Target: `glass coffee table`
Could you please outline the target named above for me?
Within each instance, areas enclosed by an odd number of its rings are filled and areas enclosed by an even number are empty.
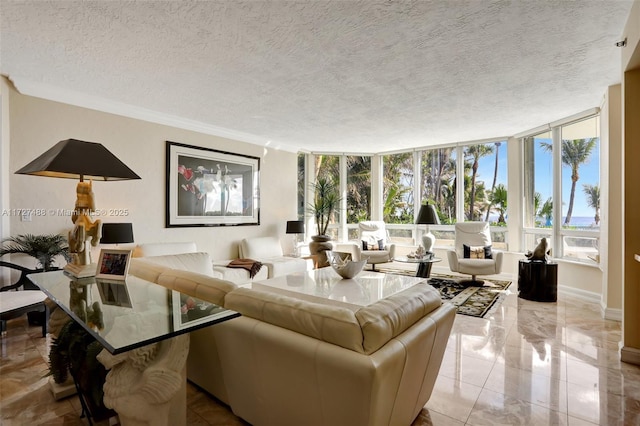
[[[416,277],[427,278],[429,277],[433,263],[440,262],[442,259],[434,257],[428,258],[425,257],[421,258],[410,258],[405,256],[403,257],[394,257],[394,261],[406,263],[413,263],[418,264],[417,272],[416,273]]]

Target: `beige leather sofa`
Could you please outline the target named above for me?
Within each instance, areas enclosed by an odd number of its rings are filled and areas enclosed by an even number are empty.
[[[442,303],[438,292],[427,284],[420,284],[366,307],[350,309],[332,304],[314,303],[280,294],[258,291],[198,273],[171,269],[167,261],[164,266],[140,259],[132,259],[130,273],[243,313],[241,317],[191,333],[191,346],[187,367],[190,380],[230,406],[234,413],[254,425],[409,425],[429,399],[437,376],[455,315],[453,305]],[[174,266],[184,264],[183,255],[176,255]]]

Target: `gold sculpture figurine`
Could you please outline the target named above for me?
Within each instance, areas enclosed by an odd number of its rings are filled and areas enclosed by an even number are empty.
[[[68,238],[69,242],[69,250],[71,254],[73,265],[82,266],[91,264],[90,248],[86,242],[91,237],[91,246],[97,246],[101,236],[101,220],[92,221],[91,215],[95,210],[95,206],[94,195],[92,191],[92,181],[86,182],[80,181],[77,186],[77,198],[74,210],[72,216],[72,220],[74,224],[73,230],[69,232]],[[73,268],[71,272],[77,272]]]

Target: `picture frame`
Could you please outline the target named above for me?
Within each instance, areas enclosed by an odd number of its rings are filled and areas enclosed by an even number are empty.
[[[243,225],[260,225],[259,182],[260,158],[174,142],[166,140],[166,214],[165,227],[232,226]]]
[[[173,326],[175,331],[193,327],[199,324],[210,322],[212,318],[223,317],[228,314],[228,310],[222,307],[176,291],[172,291],[172,299]]]
[[[105,249],[101,249],[96,272],[96,279],[120,280],[124,281],[127,275],[131,258],[132,250]]]

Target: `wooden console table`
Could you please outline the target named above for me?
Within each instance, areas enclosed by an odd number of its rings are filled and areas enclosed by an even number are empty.
[[[520,260],[518,271],[518,286],[519,292],[518,297],[528,300],[543,302],[557,302],[557,270],[558,264],[539,261]]]
[[[96,358],[109,370],[103,387],[105,405],[117,411],[122,426],[146,424],[166,426],[186,425],[186,370],[185,365],[189,348],[189,332],[234,318],[240,314],[133,276],[127,277],[126,281],[117,282],[90,278],[77,279],[67,275],[62,271],[31,274],[27,277],[35,284],[68,315],[104,347]],[[88,318],[88,307],[92,308],[93,318]],[[99,321],[94,317],[99,312]]]

